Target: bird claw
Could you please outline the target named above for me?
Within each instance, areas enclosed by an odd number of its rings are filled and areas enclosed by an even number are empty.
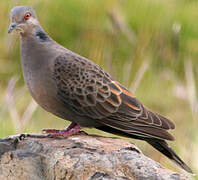
[[[44,134],[57,133],[58,133],[62,130],[52,129],[43,129],[42,132]]]
[[[71,123],[67,128],[63,130],[51,129],[46,129],[42,130],[42,133],[47,134],[48,137],[54,137],[61,136],[65,138],[70,136],[73,135],[78,134],[82,134],[82,131],[79,130],[81,129],[80,125],[79,125],[75,123]]]
[[[24,140],[27,136],[27,134],[21,134],[18,136],[16,136],[13,143],[15,147],[16,147],[18,143]]]

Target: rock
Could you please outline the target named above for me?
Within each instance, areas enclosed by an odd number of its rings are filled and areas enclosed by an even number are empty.
[[[75,135],[66,139],[60,138],[44,138],[28,137],[18,142],[16,141],[16,137],[10,138],[0,139],[0,180],[145,180],[184,180],[188,178],[184,175],[176,173],[164,168],[158,163],[143,155],[139,149],[133,144],[124,140],[116,138],[109,138],[97,136],[79,135]]]

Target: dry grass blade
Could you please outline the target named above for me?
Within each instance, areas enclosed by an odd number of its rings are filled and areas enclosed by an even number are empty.
[[[134,92],[135,92],[139,85],[143,77],[149,66],[150,62],[150,60],[144,60],[141,66],[138,71],[134,80],[130,87],[130,89]]]
[[[191,107],[191,108],[194,118],[197,117],[198,111],[198,101],[196,91],[195,80],[193,70],[192,63],[191,59],[187,59],[189,60],[186,60],[184,65],[185,67],[186,84],[186,87],[188,96],[188,100]]]
[[[135,34],[131,28],[126,24],[124,18],[120,15],[121,14],[117,12],[119,11],[114,12],[116,11],[111,11],[109,14],[110,19],[115,27],[116,27],[117,30],[117,28],[124,34],[125,34],[129,41],[134,45],[137,43],[137,39]]]
[[[18,78],[17,77],[13,77],[9,80],[8,85],[5,92],[6,92],[5,95],[5,99],[8,109],[10,115],[12,119],[13,124],[15,129],[15,132],[20,133],[22,129],[20,121],[20,117],[18,112],[15,106],[15,102],[14,91],[16,83],[18,80]]]
[[[28,106],[27,107],[24,113],[23,114],[21,121],[22,123],[22,128],[23,130],[25,126],[26,128],[26,126],[31,119],[31,118],[37,107],[38,106],[34,100],[32,98],[32,100]]]
[[[9,80],[8,85],[5,94],[5,103],[11,117],[14,127],[16,133],[22,133],[26,125],[27,125],[36,109],[38,105],[36,104],[34,100],[31,101],[25,110],[22,115],[20,115],[17,109],[16,104],[16,99],[21,98],[19,97],[24,96],[25,88],[23,87],[17,90],[15,90],[15,86],[19,78],[13,77]]]
[[[129,85],[131,75],[130,71],[131,72],[132,67],[133,63],[133,59],[131,57],[125,64],[124,62],[123,69],[123,75],[124,73],[123,80],[124,84],[128,84]],[[129,73],[126,73],[127,72]]]

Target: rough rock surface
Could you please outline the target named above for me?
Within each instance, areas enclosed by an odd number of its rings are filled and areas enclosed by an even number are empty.
[[[143,155],[139,149],[134,145],[124,140],[113,138],[108,138],[96,136],[80,135],[76,135],[66,139],[58,138],[32,138],[28,137],[18,143],[12,138],[0,139],[0,180],[184,180],[188,178],[184,175],[173,172],[164,168],[158,163]]]

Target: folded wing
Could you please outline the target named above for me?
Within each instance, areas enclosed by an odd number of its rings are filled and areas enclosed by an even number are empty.
[[[175,126],[171,121],[164,117],[156,113],[152,112],[145,107],[136,99],[134,95],[125,88],[115,81],[97,65],[85,58],[78,56],[71,56],[68,60],[68,55],[67,57],[62,55],[56,58],[54,72],[54,78],[56,82],[58,89],[58,95],[59,99],[71,107],[71,109],[77,113],[81,116],[86,116],[90,117],[94,121],[98,121],[101,125],[105,125],[125,132],[126,133],[149,138],[154,138],[170,140],[174,140],[173,136],[166,131],[175,128]]]

